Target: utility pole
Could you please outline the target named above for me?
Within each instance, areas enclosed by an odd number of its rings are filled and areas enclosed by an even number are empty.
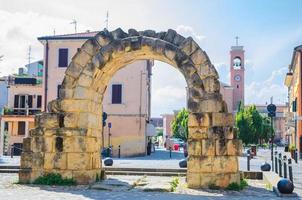
[[[74,18],[73,21],[69,24],[74,24],[75,33],[77,33],[77,22]]]
[[[270,117],[271,121],[271,156],[272,166],[272,170],[274,170],[274,166],[273,151],[274,137],[273,122],[273,117],[277,116],[276,115],[276,107],[273,103],[273,97],[271,97],[271,103],[267,106],[268,116]]]

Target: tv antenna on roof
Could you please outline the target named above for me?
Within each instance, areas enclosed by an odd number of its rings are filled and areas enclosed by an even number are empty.
[[[108,30],[109,16],[109,12],[107,10],[106,17],[106,21],[105,19],[106,26],[107,31]]]
[[[73,21],[69,24],[74,24],[75,32],[76,34],[77,32],[77,22],[74,18]]]
[[[31,61],[31,59],[34,57],[31,57],[31,47],[29,44],[28,53],[28,67],[30,65]]]

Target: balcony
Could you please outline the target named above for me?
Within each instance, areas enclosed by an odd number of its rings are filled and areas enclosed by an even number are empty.
[[[3,114],[6,115],[21,115],[26,116],[31,115],[35,115],[41,112],[41,108],[4,108]]]

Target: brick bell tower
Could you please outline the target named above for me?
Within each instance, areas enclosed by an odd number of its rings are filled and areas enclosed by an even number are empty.
[[[232,46],[230,52],[230,81],[231,85],[234,89],[233,90],[233,112],[238,110],[239,102],[241,102],[244,106],[244,70],[245,72],[244,63],[244,53],[243,46],[238,46],[238,41],[239,37],[236,37],[236,46]]]

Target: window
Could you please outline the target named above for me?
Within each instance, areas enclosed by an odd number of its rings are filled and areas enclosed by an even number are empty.
[[[67,67],[68,65],[68,49],[66,48],[62,49],[59,49],[59,62],[58,66],[61,67]]]
[[[239,85],[237,85],[237,88],[239,88]]]
[[[37,108],[41,108],[42,104],[42,97],[43,96],[39,95],[37,97]]]
[[[120,84],[113,84],[112,87],[112,104],[121,104],[122,102],[122,85]]]
[[[23,121],[19,121],[18,124],[18,135],[25,135],[25,122]]]
[[[63,85],[58,85],[57,88],[57,97],[58,99],[60,94],[60,90],[62,86]]]

